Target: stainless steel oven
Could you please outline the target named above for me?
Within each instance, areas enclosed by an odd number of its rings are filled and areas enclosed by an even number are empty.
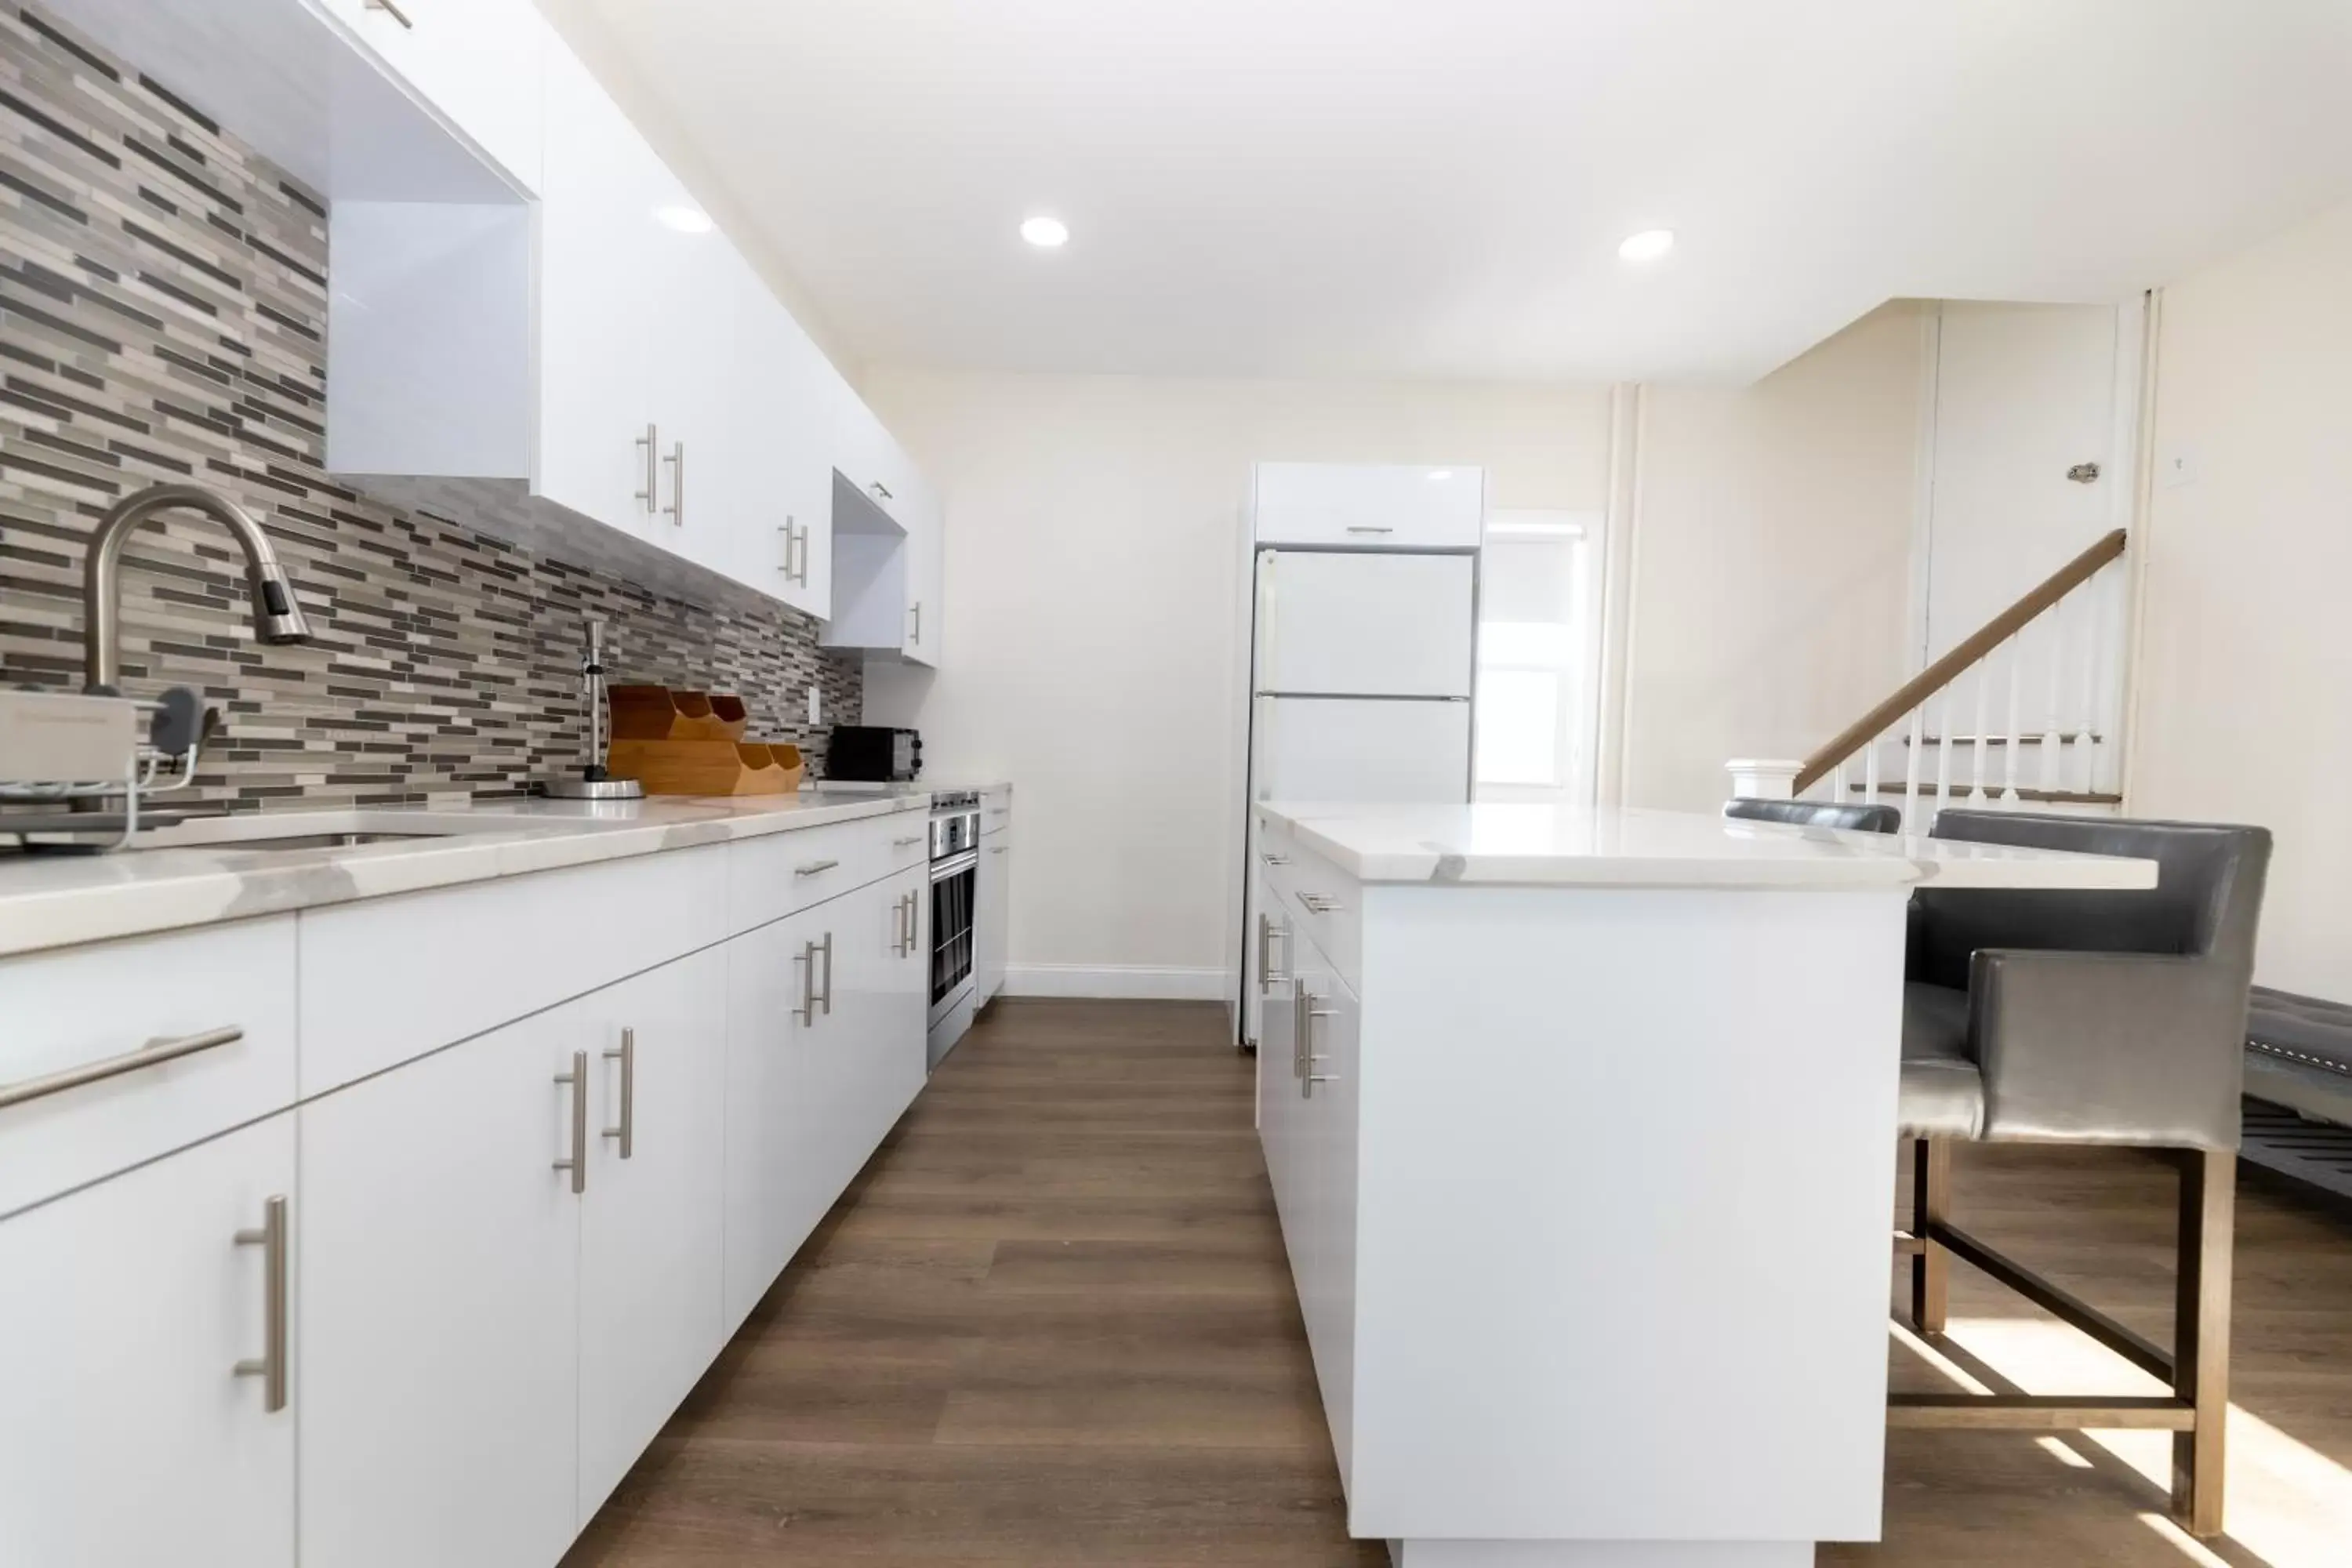
[[[974,990],[974,925],[981,812],[977,791],[936,794],[929,823],[930,971],[928,1059],[935,1066],[953,1047],[970,1024]]]

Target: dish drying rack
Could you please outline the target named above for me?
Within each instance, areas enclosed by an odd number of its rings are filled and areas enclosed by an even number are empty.
[[[0,837],[14,837],[22,849],[110,852],[128,845],[142,825],[142,804],[194,784],[205,744],[217,726],[219,714],[189,688],[174,688],[154,700],[0,689]],[[67,807],[50,814],[23,809],[44,805]],[[119,774],[100,775],[100,767],[120,767]]]

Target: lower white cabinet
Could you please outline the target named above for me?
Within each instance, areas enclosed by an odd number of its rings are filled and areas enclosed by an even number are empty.
[[[592,1087],[586,1190],[581,1200],[578,1526],[584,1526],[717,1354],[726,1339],[721,1303],[722,1213],[727,964],[722,949],[711,948],[582,999],[560,1030],[588,1051]]]
[[[580,1247],[583,1193],[555,1163],[573,1156],[576,1083],[557,1082],[601,1043],[575,1026],[570,1004],[476,1037],[302,1107],[302,1203],[298,1220],[302,1563],[341,1568],[515,1568],[555,1563],[577,1526]]]
[[[1323,952],[1293,924],[1286,942],[1288,973],[1274,982],[1262,1015],[1259,1068],[1261,1137],[1343,1488],[1349,1484],[1352,1460],[1357,1214],[1357,1107],[1360,1011],[1357,998]]]
[[[278,1115],[0,1224],[0,1563],[115,1568],[199,1562],[268,1568],[295,1561],[295,1410],[268,1408],[268,1377],[237,1374],[236,1365],[267,1359],[273,1306],[268,1244],[238,1244],[239,1233],[263,1232],[273,1197],[295,1211],[295,1126],[291,1115]]]
[[[982,835],[976,873],[974,927],[974,1005],[983,1005],[1003,989],[1007,966],[1011,837],[1006,831]]]
[[[924,1080],[928,967],[920,927],[926,869],[917,866],[738,937],[727,944],[728,999],[725,1123],[725,1322],[729,1331],[740,1323],[918,1092]]]

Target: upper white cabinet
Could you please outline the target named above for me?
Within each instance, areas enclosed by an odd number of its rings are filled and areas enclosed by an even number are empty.
[[[835,542],[834,613],[824,639],[826,646],[867,650],[936,668],[941,639],[943,517],[937,495],[920,471],[868,407],[845,384],[835,394],[835,426],[832,518]]]
[[[553,34],[530,0],[310,0],[336,19],[423,104],[448,122],[526,190],[538,191],[541,174],[543,74]]]
[[[1485,516],[1484,471],[1473,467],[1369,466],[1261,462],[1254,474],[1253,519],[1257,543],[1380,548],[1475,549],[1481,542]]]

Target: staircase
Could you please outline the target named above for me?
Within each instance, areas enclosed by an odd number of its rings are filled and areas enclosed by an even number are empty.
[[[2105,535],[1927,668],[1800,763],[1733,763],[1735,794],[1897,805],[1906,828],[1922,829],[1944,805],[2112,815],[2121,806],[2118,731],[2124,685],[2125,530]]]

